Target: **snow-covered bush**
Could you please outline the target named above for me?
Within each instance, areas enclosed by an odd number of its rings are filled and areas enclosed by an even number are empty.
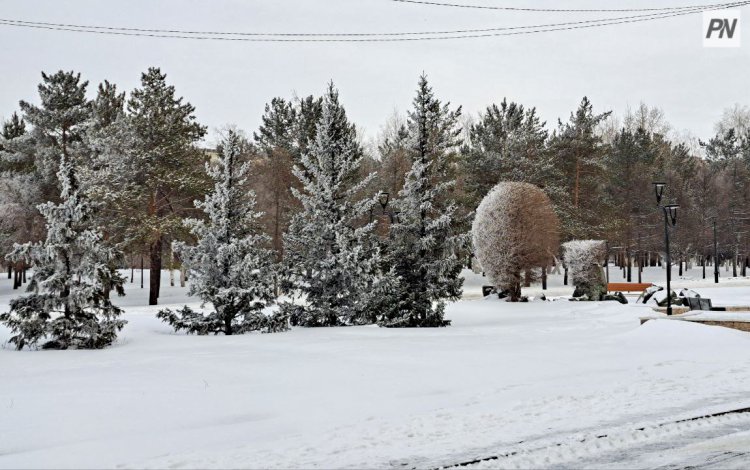
[[[268,242],[268,237],[260,233],[256,223],[260,214],[254,210],[255,194],[244,186],[249,165],[240,163],[240,138],[235,132],[229,131],[222,143],[223,150],[215,166],[207,164],[207,173],[215,180],[214,190],[206,196],[204,201],[196,201],[196,206],[203,209],[207,216],[207,221],[192,219],[184,221],[198,241],[194,247],[181,243],[175,243],[174,248],[191,274],[190,295],[198,296],[204,304],[210,303],[214,310],[205,314],[186,307],[174,311],[167,309],[160,311],[156,316],[179,330],[200,334],[217,334],[222,332],[227,335],[249,332],[254,330],[279,331],[288,328],[284,318],[268,317],[262,310],[274,301],[272,252],[262,247]]]
[[[598,240],[573,240],[563,244],[563,255],[570,272],[570,280],[576,288],[575,297],[585,297],[589,300],[601,300],[607,293],[606,281],[600,265],[606,256],[606,246],[604,241]]]
[[[113,343],[126,322],[118,318],[123,311],[109,300],[109,291],[113,289],[123,296],[123,277],[116,271],[116,265],[122,256],[118,250],[104,242],[101,232],[94,227],[91,220],[92,204],[81,194],[74,166],[62,155],[57,176],[62,189],[60,204],[50,202],[39,205],[38,209],[46,221],[46,239],[36,243],[16,244],[7,258],[12,261],[25,261],[35,268],[28,287],[29,295],[10,300],[10,312],[0,314],[0,320],[15,334],[10,340],[19,350],[26,346],[34,346],[43,340],[42,349],[96,349],[105,347]]]
[[[531,184],[518,182],[502,182],[494,187],[482,201],[477,209],[472,228],[472,237],[475,255],[492,284],[500,290],[509,291],[509,300],[518,301],[521,297],[521,283],[527,274],[532,281],[537,274],[537,269],[548,264],[557,252],[559,247],[559,220],[547,195],[539,188]]]

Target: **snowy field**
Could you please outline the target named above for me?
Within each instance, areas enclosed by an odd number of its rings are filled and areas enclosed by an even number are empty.
[[[160,307],[145,307],[147,290],[138,288],[138,271],[135,284],[127,284],[128,296],[119,300],[129,321],[115,346],[101,351],[15,351],[7,346],[0,351],[0,468],[93,468],[364,467],[431,468],[479,460],[477,468],[511,467],[678,468],[689,465],[708,468],[747,468],[750,464],[750,416],[742,413],[695,421],[679,420],[750,406],[750,333],[683,322],[655,321],[639,326],[638,316],[651,312],[646,307],[614,303],[542,302],[510,304],[494,299],[478,299],[482,276],[467,274],[466,299],[447,307],[453,326],[441,329],[382,329],[375,327],[297,329],[281,334],[199,337],[176,334],[153,316],[159,308],[186,303],[185,289],[170,287],[165,273]],[[718,305],[750,303],[750,283],[747,279],[723,280],[719,287],[700,279],[700,269],[692,269],[674,285],[694,288]],[[0,280],[0,307],[4,312],[12,293],[9,280]],[[553,275],[548,295],[565,295],[572,291]],[[655,267],[646,271],[646,281],[663,280],[663,271]],[[10,333],[0,327],[0,343],[6,343]],[[623,278],[613,269],[612,281]]]

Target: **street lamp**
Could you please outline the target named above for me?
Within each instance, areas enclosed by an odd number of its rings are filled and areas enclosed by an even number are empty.
[[[383,212],[385,212],[385,210],[389,202],[389,193],[387,192],[381,192],[379,198],[379,202],[382,208]]]
[[[716,228],[717,224],[716,217],[714,217],[712,221],[713,225],[713,232],[714,264],[714,275],[715,283],[718,284],[719,282],[719,276],[718,255],[717,232]]]
[[[654,187],[657,201],[658,206],[661,202],[666,184],[667,183],[661,182],[655,182],[653,183]]]
[[[674,204],[661,205],[661,201],[663,197],[666,184],[662,182],[654,182],[655,193],[657,201],[657,207],[662,209],[664,214],[665,234],[666,266],[667,316],[672,316],[671,288],[671,268],[670,239],[669,235],[670,227],[676,226],[677,212],[680,205]]]

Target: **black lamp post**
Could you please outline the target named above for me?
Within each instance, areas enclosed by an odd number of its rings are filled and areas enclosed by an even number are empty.
[[[717,232],[716,226],[717,228],[716,217],[712,218],[713,232],[713,239],[714,273],[714,279],[716,284],[720,283],[719,282],[719,276],[718,255]]]
[[[664,214],[665,232],[666,267],[667,311],[668,316],[672,316],[671,287],[671,268],[670,239],[669,234],[670,228],[676,225],[677,212],[680,205],[674,204],[661,205],[661,201],[663,197],[666,184],[662,182],[654,182],[655,193],[657,201],[657,207],[662,209]]]

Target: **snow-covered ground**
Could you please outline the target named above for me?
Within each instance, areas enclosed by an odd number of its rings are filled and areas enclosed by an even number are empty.
[[[638,317],[649,312],[645,306],[564,301],[510,304],[494,299],[477,299],[482,276],[467,276],[467,298],[447,307],[454,326],[441,329],[382,329],[375,327],[297,329],[281,334],[200,337],[177,334],[153,317],[158,308],[186,302],[185,289],[170,287],[165,274],[160,307],[146,307],[147,289],[140,290],[136,271],[136,284],[128,284],[128,296],[120,300],[129,322],[115,346],[101,351],[14,351],[10,347],[0,350],[0,468],[81,467],[252,467],[256,468],[367,467],[427,468],[497,457],[477,463],[476,467],[678,467],[687,466],[750,467],[750,417],[746,413],[676,424],[678,420],[750,406],[750,333],[683,322],[655,321],[639,326]],[[750,303],[749,280],[722,281],[718,288],[700,279],[700,269],[692,270],[674,285],[694,288],[718,305]],[[5,310],[12,293],[7,279],[0,281],[0,309]],[[570,294],[558,276],[551,277],[549,295]],[[664,272],[656,268],[647,270],[646,281],[659,281]],[[0,343],[6,342],[10,333],[0,326]]]

